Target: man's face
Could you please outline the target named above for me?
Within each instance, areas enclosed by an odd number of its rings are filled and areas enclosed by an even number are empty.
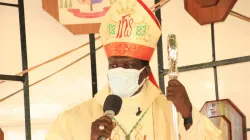
[[[145,66],[142,62],[142,60],[141,60],[134,58],[122,56],[113,56],[108,59],[109,63],[109,69],[113,69],[116,68],[121,67],[125,69],[135,69],[139,70],[143,68],[144,66],[145,68],[141,73],[140,76],[138,83],[140,84],[142,82],[144,78],[148,77],[149,71],[150,73],[150,68],[149,66]]]

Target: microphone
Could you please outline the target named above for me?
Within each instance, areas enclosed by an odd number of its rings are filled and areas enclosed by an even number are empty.
[[[117,115],[120,111],[122,104],[122,100],[119,96],[115,95],[112,94],[112,95],[107,96],[107,97],[104,103],[103,109],[104,115],[108,116],[112,121],[113,117]],[[101,136],[97,139],[100,140],[105,140],[105,137]]]

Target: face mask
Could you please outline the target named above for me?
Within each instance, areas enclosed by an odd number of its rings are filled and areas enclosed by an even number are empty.
[[[128,69],[120,68],[110,69],[108,72],[108,78],[111,90],[112,90],[112,94],[118,95],[119,96],[123,98],[124,97],[129,97],[133,95],[143,84],[144,83],[146,78],[143,81],[139,86],[138,82],[140,73],[144,70],[145,67],[140,70],[132,69]]]

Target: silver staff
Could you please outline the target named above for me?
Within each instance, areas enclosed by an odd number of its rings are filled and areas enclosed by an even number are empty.
[[[178,53],[176,41],[176,35],[174,34],[169,34],[168,37],[168,44],[167,48],[168,52],[169,71],[168,73],[170,81],[172,79],[177,79],[178,77],[178,70],[177,63]],[[178,114],[175,106],[173,105],[175,104],[172,104],[173,116],[173,121],[174,129],[176,137],[176,140],[179,140],[178,125]]]
[[[178,53],[176,39],[176,35],[172,34],[168,35],[168,54],[169,68],[169,72],[168,72],[170,80],[171,79],[177,79],[178,75],[178,70],[177,63]]]

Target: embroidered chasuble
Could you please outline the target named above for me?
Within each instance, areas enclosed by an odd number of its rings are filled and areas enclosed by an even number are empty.
[[[145,84],[142,91],[137,95],[130,99],[124,99],[124,104],[119,115],[115,117],[122,127],[123,127],[127,134],[138,120],[147,108],[149,108],[148,111],[137,127],[132,133],[130,139],[133,140],[144,140],[144,136],[148,140],[175,140],[175,136],[173,128],[172,115],[172,106],[171,102],[167,101],[166,97],[162,95],[159,89],[157,88],[148,80]],[[102,116],[104,114],[102,110],[104,102],[106,98],[109,94],[109,86],[97,93],[95,97],[79,105],[74,108],[67,111],[58,116],[47,135],[46,140],[90,140],[91,127],[91,123]],[[193,124],[187,132],[184,127],[183,120],[179,113],[179,140],[221,140],[221,131],[207,118],[201,114],[193,107],[193,113],[192,111],[193,120]],[[117,124],[116,127],[112,132],[111,140],[125,140],[125,135]],[[139,116],[135,116],[137,111],[139,106],[142,112]]]
[[[122,129],[123,128],[127,134],[131,131],[131,130],[136,124],[140,118],[142,118],[141,120],[132,132],[130,136],[130,140],[144,140],[144,136],[147,139],[154,139],[153,126],[152,104],[156,98],[156,97],[152,96],[148,96],[146,90],[148,84],[146,83],[145,83],[143,88],[140,93],[139,93],[133,97],[129,98],[123,98],[123,102],[121,111],[120,112],[115,118],[116,121],[120,124],[122,128],[119,127],[119,125],[116,125],[116,128],[113,130],[111,138],[113,140],[126,140],[126,136]],[[138,108],[140,108],[141,112],[137,117],[136,113],[138,112]],[[142,114],[146,113],[145,114],[145,115]]]

